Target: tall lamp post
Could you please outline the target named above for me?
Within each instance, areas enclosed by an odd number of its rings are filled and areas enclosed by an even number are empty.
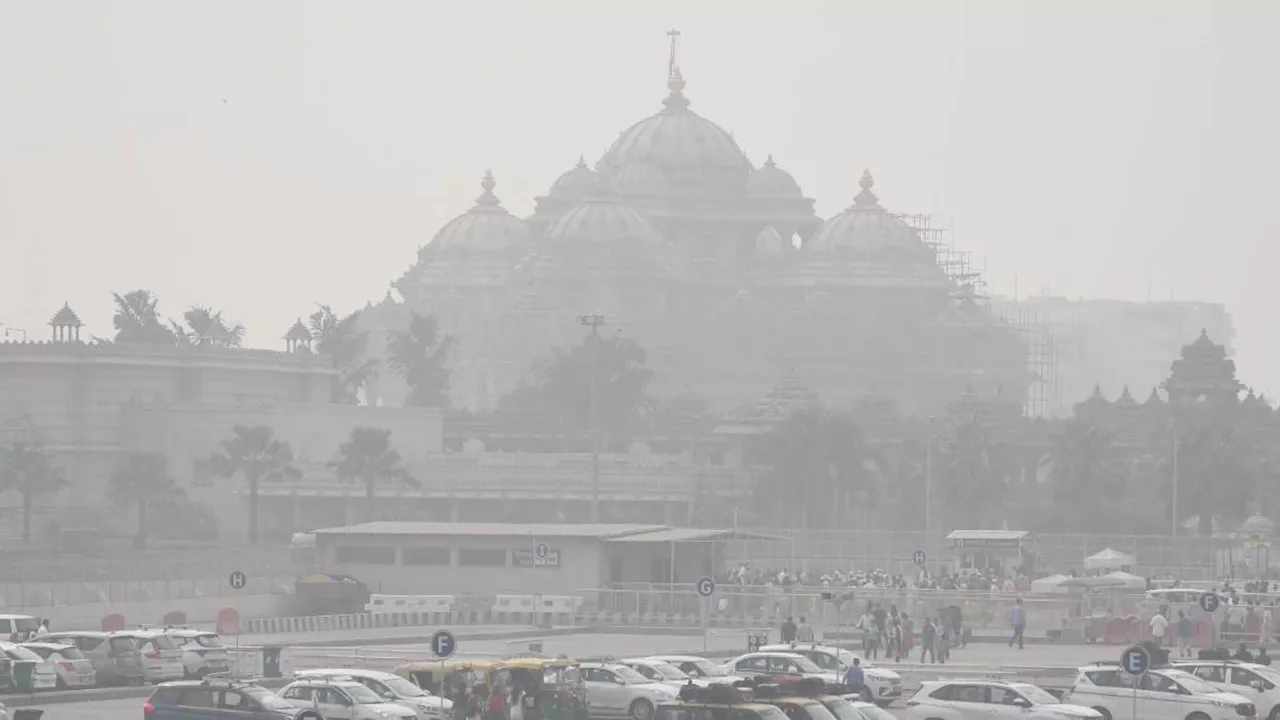
[[[605,322],[604,316],[597,312],[587,315],[579,316],[578,321],[581,325],[590,328],[592,341],[589,395],[592,457],[591,462],[591,508],[590,519],[592,523],[600,523],[599,427],[599,390],[598,385],[600,346],[599,329]]]

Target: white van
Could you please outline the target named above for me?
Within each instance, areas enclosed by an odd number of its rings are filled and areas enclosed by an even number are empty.
[[[27,615],[1,614],[0,619],[0,640],[18,643],[26,641],[39,627],[40,619]]]
[[[1104,720],[1115,718],[1139,720],[1168,720],[1173,717],[1189,720],[1256,720],[1257,711],[1253,702],[1238,694],[1224,692],[1188,672],[1170,668],[1153,669],[1139,677],[1128,673],[1117,664],[1102,664],[1079,668],[1074,685],[1062,698],[1063,702],[1092,708],[1102,714]]]

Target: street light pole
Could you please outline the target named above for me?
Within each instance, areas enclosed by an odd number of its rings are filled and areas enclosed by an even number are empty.
[[[1171,535],[1176,537],[1178,534],[1179,523],[1178,508],[1179,470],[1178,459],[1179,454],[1178,450],[1179,440],[1176,419],[1171,419],[1172,441],[1172,500]]]
[[[592,458],[591,463],[591,509],[590,518],[592,523],[600,523],[599,434],[599,390],[598,385],[600,346],[599,329],[605,322],[603,315],[598,312],[578,317],[578,322],[582,325],[590,328],[592,345],[591,354],[590,383],[589,391]]]

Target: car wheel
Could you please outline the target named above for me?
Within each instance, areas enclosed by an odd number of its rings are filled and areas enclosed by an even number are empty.
[[[1092,709],[1100,713],[1102,717],[1102,720],[1112,720],[1112,715],[1106,708],[1094,706]]]
[[[629,710],[629,716],[634,720],[650,720],[654,712],[654,707],[652,703],[645,699],[638,699],[631,704]]]
[[[1186,720],[1210,720],[1208,715],[1203,713],[1197,712],[1191,714],[1187,716]]]
[[[1280,705],[1276,705],[1271,711],[1268,716],[1268,720],[1280,720]]]

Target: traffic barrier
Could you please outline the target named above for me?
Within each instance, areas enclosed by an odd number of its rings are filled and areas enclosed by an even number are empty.
[[[162,622],[164,626],[179,626],[186,625],[187,619],[185,612],[178,610],[167,612],[163,617]]]
[[[120,631],[125,629],[125,619],[123,615],[116,613],[103,616],[101,623],[101,628],[103,632],[107,632]]]
[[[532,622],[535,606],[534,595],[497,595],[492,608],[494,621],[499,624],[511,622],[522,623]]]
[[[239,613],[235,608],[227,608],[220,609],[217,615],[216,624],[216,629],[219,634],[226,635],[231,635],[238,634],[241,626],[241,621]]]
[[[374,614],[393,613],[432,613],[449,612],[457,599],[452,595],[398,595],[372,594],[369,601],[365,607],[366,611]]]

